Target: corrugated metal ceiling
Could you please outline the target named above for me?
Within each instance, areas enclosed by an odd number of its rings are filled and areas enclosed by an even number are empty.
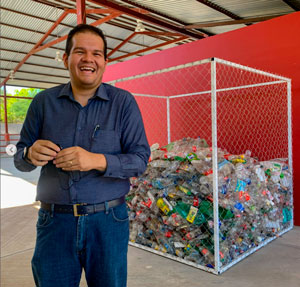
[[[110,56],[110,64],[155,52],[160,50],[240,28],[267,19],[266,17],[275,17],[300,10],[300,0],[204,0],[117,0],[113,1],[101,0],[88,0],[86,4],[86,9],[97,8],[112,9],[123,14],[98,26],[106,33],[109,53],[128,37],[134,33],[137,19],[141,19],[147,32],[158,32],[177,33],[170,35],[148,35],[140,33],[135,35],[131,40],[127,42]],[[5,80],[17,66],[64,12],[69,9],[76,9],[76,0],[1,0],[1,83],[9,85],[45,88],[68,81],[68,73],[64,68],[62,63],[54,60],[57,51],[63,54],[65,40],[32,54],[14,74],[14,79]],[[65,35],[77,24],[77,14],[68,14],[41,44],[44,45]],[[87,23],[91,24],[95,21],[107,17],[110,13],[94,14],[87,14]],[[180,41],[168,45],[168,41],[175,41],[182,37]],[[162,45],[153,50],[147,49],[157,45]]]

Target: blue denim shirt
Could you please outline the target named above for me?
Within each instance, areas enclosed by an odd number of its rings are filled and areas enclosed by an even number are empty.
[[[37,200],[49,203],[63,204],[86,203],[98,203],[118,198],[128,193],[130,186],[129,178],[141,175],[146,168],[150,154],[150,150],[147,140],[141,115],[137,104],[133,96],[127,91],[102,83],[86,106],[82,107],[78,102],[74,100],[70,83],[42,91],[34,98],[28,110],[27,115],[20,134],[20,140],[17,144],[17,152],[14,157],[15,167],[22,171],[30,171],[37,167],[23,160],[23,151],[26,146],[30,146],[38,139],[49,140],[63,148],[79,146],[91,152],[104,154],[107,161],[107,168],[105,172],[94,170],[83,172],[78,171],[68,172],[59,169],[51,162],[42,167],[37,189]]]

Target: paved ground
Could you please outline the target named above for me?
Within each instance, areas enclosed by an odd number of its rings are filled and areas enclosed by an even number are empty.
[[[300,226],[295,228],[237,264],[221,275],[214,275],[206,272],[134,247],[130,246],[128,258],[129,262],[128,287],[159,287],[163,286],[182,287],[213,287],[217,286],[228,287],[300,287]],[[30,261],[32,256],[35,241],[35,225],[37,213],[37,205],[34,201],[34,190],[39,171],[37,170],[32,173],[20,173],[14,169],[11,158],[1,158],[1,196],[4,200],[1,212],[1,287],[33,287],[34,285],[31,273]],[[19,196],[23,197],[25,204],[20,203]],[[81,287],[87,286],[83,277]]]

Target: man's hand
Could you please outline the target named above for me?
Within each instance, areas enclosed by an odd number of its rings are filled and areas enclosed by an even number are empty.
[[[33,165],[38,166],[43,166],[47,164],[50,161],[54,159],[60,150],[60,149],[57,145],[52,142],[48,140],[37,140],[30,148],[29,146],[28,154],[28,158],[32,163]]]
[[[53,162],[57,168],[61,168],[66,171],[77,171],[75,170],[84,171],[88,171],[94,169],[101,171],[105,171],[107,163],[104,154],[97,154],[89,152],[82,148],[77,146],[61,150],[57,155]]]

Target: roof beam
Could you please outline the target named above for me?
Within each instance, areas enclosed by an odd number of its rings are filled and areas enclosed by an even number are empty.
[[[30,71],[30,74],[41,76],[53,77],[57,77],[62,78],[69,79],[69,76],[55,75],[51,74],[41,73]],[[29,71],[27,71],[19,69],[18,72],[21,73],[29,73]],[[0,69],[3,71],[8,71],[8,72],[11,70],[7,69]]]
[[[135,32],[133,33],[125,39],[116,47],[109,53],[108,52],[108,57],[109,57],[114,53],[117,51],[131,39],[137,35],[141,34],[142,35],[146,35],[151,36],[160,35],[173,37],[176,36],[182,36],[182,35],[178,33],[162,32],[157,32],[145,31],[143,32]],[[154,49],[153,47],[149,47],[145,49],[144,49],[137,52],[138,53],[141,51],[143,51],[149,49],[149,48]],[[163,45],[167,45],[170,42],[166,42],[167,44],[163,43]],[[185,39],[187,38],[186,36]]]
[[[9,9],[5,7],[1,7],[1,9],[6,11],[21,15],[28,17],[29,17],[41,20],[47,22],[51,22],[49,23],[53,24],[53,21],[45,18],[30,14],[25,13],[15,10]],[[62,25],[69,28],[73,28],[73,26],[66,24],[61,23],[60,25]]]
[[[103,23],[110,21],[110,20],[115,18],[123,14],[118,12],[114,12],[109,15],[103,18],[99,19],[89,25],[96,26],[97,26]]]
[[[26,64],[27,65],[28,65],[36,67],[41,67],[50,69],[54,69],[66,71],[67,70],[63,67],[53,66],[45,65],[34,63],[32,63],[27,61]],[[12,63],[16,64],[20,62],[19,61],[15,61],[7,59],[3,59],[2,57],[1,61],[2,63],[5,62]]]
[[[34,54],[40,51],[50,47],[67,39],[68,35],[64,35],[48,43],[38,47],[31,52]],[[95,26],[96,26],[108,21],[121,15],[119,12],[115,12],[113,13],[90,24],[90,25]]]
[[[13,72],[15,73],[27,60],[33,53],[34,50],[40,46],[43,42],[51,33],[66,16],[70,13],[74,12],[73,9],[68,10],[64,11],[54,24],[52,26],[44,35],[36,44],[28,53],[19,63],[14,69]],[[2,87],[9,79],[9,74],[1,84]]]
[[[189,25],[184,26],[185,29],[192,29],[206,27],[210,27],[223,26],[230,25],[243,24],[254,23],[263,21],[271,19],[277,17],[282,16],[287,14],[280,14],[276,15],[250,18],[239,20],[233,20],[227,21],[213,22],[201,23],[197,23]]]
[[[300,11],[300,4],[296,3],[295,1],[289,0],[281,0],[284,2],[289,6],[296,11]]]
[[[207,0],[197,0],[198,2],[203,4],[223,14],[224,14],[229,17],[236,20],[242,20],[242,18],[235,14],[212,2]]]
[[[1,35],[1,39],[2,39],[6,40],[20,43],[25,44],[34,45],[37,44],[33,42],[20,40],[18,39],[5,37]],[[52,47],[48,47],[52,49],[64,51],[64,49]]]
[[[50,42],[44,45],[41,45],[44,41],[66,16],[70,13],[76,13],[77,15],[77,10],[73,9],[68,9],[70,10],[65,10],[57,20],[38,42],[34,46],[23,59],[19,63],[13,70],[13,73],[16,73],[21,66],[25,63],[30,56],[44,49],[54,45],[65,40],[68,36],[69,35],[65,35]],[[96,26],[107,21],[108,21],[121,15],[122,13],[118,12],[114,12],[109,15],[94,22],[90,25]],[[1,86],[5,84],[9,79],[9,74],[1,84]]]
[[[40,34],[44,35],[45,33],[40,31],[36,31],[32,29],[20,27],[20,26],[13,25],[1,22],[0,21],[0,26],[6,26],[17,29],[23,30],[34,33],[39,34]],[[53,34],[49,34],[50,36],[55,37],[57,36]]]
[[[2,25],[6,25],[6,26],[18,29],[20,29],[35,33],[44,35],[44,32],[39,31],[35,31],[30,29],[23,28],[18,26],[8,25],[10,24],[2,23],[0,21],[0,26]],[[32,42],[19,40],[12,38],[6,38],[9,40],[16,41],[24,43],[36,45],[34,44],[36,43]],[[104,36],[108,39],[119,40],[117,41],[122,41],[123,39],[109,35]],[[136,42],[129,42],[130,44],[142,46],[148,47],[146,45]],[[68,26],[63,24],[63,25],[68,27],[72,29],[73,28],[75,27],[71,26]],[[57,38],[57,35],[49,35],[56,38]],[[5,37],[4,38],[1,34],[1,39],[4,39]],[[56,48],[54,49],[58,49],[60,48]],[[52,20],[51,23],[53,24]],[[107,48],[110,49],[112,48]],[[107,10],[109,10],[108,8]]]
[[[134,32],[134,33],[130,35],[130,36],[125,39],[117,46],[111,51],[108,53],[107,57],[109,57],[114,53],[120,49],[118,48],[120,48],[128,42],[129,42],[129,40],[133,38],[136,34],[136,32]]]
[[[95,10],[97,10],[97,14],[105,14],[109,12],[107,11],[111,11],[109,13],[115,12],[117,10],[113,9],[107,9],[102,8],[98,9],[86,9],[86,13],[90,15],[88,15],[88,18],[95,20],[100,19],[94,16],[96,15],[91,15],[96,13]],[[123,23],[128,24],[122,19],[129,20],[127,19],[121,15],[117,20],[119,22],[111,21],[107,24],[114,26],[127,30],[131,29]],[[49,6],[54,7],[57,9],[61,9],[63,12],[66,8],[63,6],[59,6],[49,2],[50,1],[42,0],[31,0],[33,1],[44,4]],[[147,11],[138,8],[134,8],[131,10],[136,10],[138,9],[139,12],[143,14],[147,14]],[[114,39],[115,38],[108,35],[107,34],[106,38],[110,38]],[[74,2],[75,6],[76,0],[69,0]],[[59,24],[62,25],[66,26],[65,24],[61,23]],[[70,29],[74,28],[72,27],[74,26],[69,26]],[[29,15],[27,16],[31,16],[33,15]],[[44,18],[40,19],[43,20],[43,19]]]
[[[136,55],[140,53],[143,53],[148,51],[151,50],[167,45],[172,44],[186,39],[189,37],[182,36],[182,37],[163,43],[150,47],[135,52],[129,53],[126,55],[115,58],[109,59],[109,62],[117,61],[118,60],[128,57]]]
[[[24,55],[27,55],[27,52],[23,52],[19,51],[6,49],[2,48],[0,48],[0,52],[2,51],[16,53]],[[45,56],[45,55],[34,54],[31,56],[38,57],[49,59],[54,59],[54,57]],[[130,42],[128,43],[132,43],[137,46],[148,47],[147,45],[139,44],[134,42]],[[123,50],[118,50],[118,52],[126,54],[127,52]],[[7,59],[2,58],[2,60],[8,61],[10,62],[14,62]],[[108,48],[106,49],[111,50],[113,49],[108,47]],[[20,61],[16,62],[16,63],[20,63],[18,62]],[[31,63],[26,62],[29,64]]]
[[[168,29],[179,33],[186,36],[196,39],[201,39],[207,36],[202,33],[201,34],[193,31],[187,31],[187,30],[183,28],[170,23],[168,23],[159,19],[154,18],[150,16],[131,9],[117,4],[118,3],[111,2],[107,0],[90,0],[90,2],[96,3],[96,4],[110,8],[117,10],[123,13],[124,14],[131,16],[144,21],[149,22]]]
[[[85,4],[85,0],[76,0],[77,16],[77,24],[86,24],[86,13]]]
[[[105,17],[97,20],[90,25],[96,26],[102,23],[106,22],[123,14],[126,14],[132,17],[135,17],[162,27],[167,28],[180,34],[169,33],[165,34],[165,32],[160,33],[148,31],[144,33],[149,36],[160,35],[171,37],[176,36],[182,36],[182,37],[170,40],[152,47],[148,47],[138,51],[122,56],[115,58],[109,61],[115,61],[151,50],[180,41],[187,39],[189,37],[195,38],[197,39],[208,35],[202,35],[194,31],[188,31],[182,27],[148,16],[144,10],[129,9],[112,2],[104,0],[92,0],[92,1],[105,7],[110,9],[89,9],[93,13],[97,12],[103,13],[107,12],[110,14]],[[44,49],[63,41],[67,38],[67,34],[43,45],[43,44],[48,37],[69,13],[76,13],[78,22],[84,22],[86,17],[87,10],[85,10],[85,0],[76,0],[76,9],[72,9],[64,10],[60,17],[55,21],[51,27],[32,48],[16,66],[13,70],[15,74],[28,59],[31,56]],[[6,84],[9,79],[9,75],[8,75],[1,84],[1,86]],[[117,50],[115,48],[113,52]]]
[[[86,14],[90,14],[87,16],[93,20],[98,20],[98,18],[94,17],[95,16],[91,14],[109,14],[115,12],[115,10],[113,9],[101,8],[103,9],[86,9]],[[51,20],[47,19],[33,15],[25,13],[20,12],[16,10],[9,9],[2,7],[1,8],[1,9],[7,11],[21,15],[37,19],[44,21],[49,22],[52,24],[55,23]],[[0,23],[2,25],[4,25],[18,29],[26,30],[27,31],[44,35],[44,32],[38,31],[31,29],[26,28],[12,25],[5,23]],[[109,24],[125,29],[128,27],[120,24],[116,25],[115,23],[110,22]],[[60,23],[59,25],[72,29],[75,27],[64,23]],[[106,35],[106,38],[110,38],[120,40],[122,40],[115,37],[109,36],[111,35]],[[50,36],[56,37],[56,35],[52,35]],[[145,13],[144,10],[143,13]],[[120,21],[119,18],[118,21]]]
[[[0,51],[11,52],[17,54],[27,55],[29,53],[25,52],[24,52],[13,50],[2,48],[0,48]],[[50,57],[45,55],[36,55],[38,54],[32,56],[39,57],[47,59],[51,59],[54,57]]]

